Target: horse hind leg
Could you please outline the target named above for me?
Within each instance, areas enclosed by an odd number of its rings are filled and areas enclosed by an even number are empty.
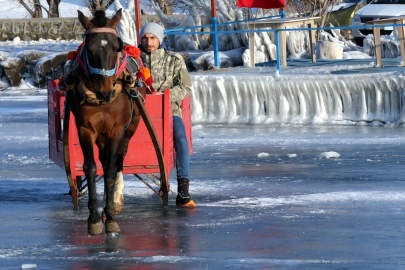
[[[106,193],[106,204],[104,208],[104,212],[106,216],[105,227],[105,232],[107,233],[111,233],[120,232],[120,229],[118,224],[115,218],[115,205],[114,201],[115,185],[115,181],[117,178],[117,174],[115,174],[115,177],[112,177],[112,173],[105,173],[105,183],[107,192]]]
[[[123,195],[124,185],[122,169],[123,165],[119,166],[118,164],[117,169],[120,168],[120,171],[117,172],[117,178],[115,182],[114,204],[115,214],[119,214],[123,211],[124,207],[124,197]],[[105,141],[99,141],[95,142],[97,143],[99,150],[99,154],[100,152],[99,158],[102,164],[103,164],[103,168],[106,169],[107,159],[107,151],[105,145]],[[103,199],[105,203],[107,199],[107,185],[104,185],[104,194]],[[102,216],[102,220],[106,222],[106,215],[104,211],[103,210]],[[120,159],[120,154],[118,159],[119,161]]]
[[[128,136],[125,136],[120,148],[120,150],[117,157],[117,177],[114,196],[114,202],[115,214],[119,214],[123,211],[124,207],[124,200],[123,193],[122,193],[124,189],[123,172],[123,164],[125,156],[127,151],[130,138],[130,136],[126,135]],[[132,132],[131,137],[133,133],[134,132]]]
[[[118,175],[122,176],[122,168],[117,168],[117,160],[119,153],[119,149],[123,136],[120,138],[117,133],[114,139],[113,139],[107,144],[109,149],[108,151],[109,155],[108,159],[104,173],[105,177],[104,182],[106,186],[106,204],[104,210],[106,216],[105,229],[106,233],[111,233],[120,232],[120,229],[118,223],[115,218],[115,199],[114,201],[116,191],[122,193],[123,185],[123,181],[117,186],[116,181],[123,178]],[[121,173],[118,174],[117,171]],[[117,196],[118,198],[121,196]]]
[[[124,186],[123,175],[122,171],[121,171],[117,173],[117,178],[115,184],[114,202],[114,206],[115,214],[119,214],[123,211],[124,207],[124,199],[123,194]]]
[[[114,202],[114,206],[115,214],[119,214],[123,211],[124,207],[124,198],[123,194],[124,186],[123,175],[122,170],[121,172],[117,172],[117,178],[115,183]],[[106,201],[107,193],[106,185],[105,184],[104,195],[104,201]],[[102,217],[103,221],[106,221],[106,215],[104,211],[103,212]]]

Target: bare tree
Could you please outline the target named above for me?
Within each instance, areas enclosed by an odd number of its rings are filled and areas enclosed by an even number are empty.
[[[106,0],[90,0],[90,4],[92,8],[91,9],[92,11],[99,10],[104,10],[104,11],[108,9],[114,1],[115,0],[108,0],[107,4],[106,5]]]
[[[42,7],[39,0],[34,0],[34,17],[32,18],[42,18]]]
[[[114,2],[114,0],[109,0],[106,5],[105,1],[93,0],[84,0],[82,1],[85,6],[89,8],[92,14],[97,10],[107,10]],[[128,1],[132,1],[134,0],[130,0]]]
[[[48,15],[48,17],[59,17],[59,5],[61,0],[47,0],[48,5],[49,7],[48,9],[42,5],[41,4],[39,0],[17,0],[29,13],[32,18],[41,18],[43,17],[42,12],[42,8]]]
[[[47,0],[49,7],[48,17],[59,17],[59,5],[61,1],[62,0]]]
[[[39,0],[35,0],[31,1],[30,0],[26,1],[22,0],[17,0],[28,12],[32,18],[42,18],[42,9],[43,9],[47,12],[48,12],[46,8],[41,5]]]
[[[320,18],[317,23],[319,28],[325,27],[328,21],[331,14],[331,10],[334,4],[340,2],[340,0],[295,0],[291,1],[287,1],[287,13],[296,13],[300,16],[307,16],[312,17],[316,16]],[[317,32],[317,39],[320,40],[320,29]]]
[[[164,14],[168,15],[172,15],[173,13],[173,6],[177,3],[175,2],[177,1],[173,0],[170,2],[170,0],[149,0],[157,4]]]

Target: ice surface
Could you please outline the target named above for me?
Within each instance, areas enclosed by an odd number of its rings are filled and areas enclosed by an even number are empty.
[[[124,191],[125,209],[117,218],[122,231],[118,237],[88,236],[86,221],[88,217],[87,194],[83,199],[80,210],[72,211],[71,197],[65,195],[69,190],[65,172],[54,164],[24,163],[17,161],[18,157],[38,158],[40,163],[48,161],[46,96],[0,97],[0,159],[7,159],[10,154],[15,158],[7,164],[1,161],[0,194],[3,219],[0,246],[1,267],[13,269],[25,264],[37,264],[40,269],[76,269],[84,266],[91,269],[115,269],[118,263],[123,268],[178,269],[306,269],[342,268],[366,270],[382,264],[384,268],[394,269],[403,262],[402,246],[403,215],[405,196],[402,191],[405,138],[402,127],[356,126],[241,125],[197,124],[193,130],[193,146],[194,154],[191,158],[190,191],[199,206],[194,210],[175,208],[176,184],[174,170],[170,175],[170,183],[175,195],[169,194],[169,207],[162,207],[161,199],[142,183],[130,175],[124,175],[125,187]],[[319,153],[331,149],[342,154],[339,160],[318,158]],[[101,201],[103,187],[100,183],[96,187]],[[259,158],[258,153],[269,153],[267,158]],[[289,158],[289,153],[297,153],[297,158]],[[99,209],[104,207],[100,200]]]
[[[246,197],[235,199],[225,200],[212,203],[203,204],[203,206],[220,207],[235,207],[258,208],[270,208],[282,205],[310,205],[314,206],[318,204],[322,204],[326,203],[329,204],[338,203],[369,202],[401,202],[405,200],[405,194],[402,192],[389,192],[371,191],[369,192],[331,192],[311,194],[272,198],[266,197]]]

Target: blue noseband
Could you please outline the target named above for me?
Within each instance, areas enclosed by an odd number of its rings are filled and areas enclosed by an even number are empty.
[[[94,68],[91,66],[88,60],[87,53],[87,51],[85,51],[85,55],[87,64],[90,72],[92,74],[100,75],[113,76],[115,74],[116,70],[116,63],[114,69],[109,70]]]

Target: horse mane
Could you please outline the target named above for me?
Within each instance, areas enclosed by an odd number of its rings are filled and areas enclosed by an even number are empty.
[[[105,27],[107,23],[107,17],[105,15],[105,11],[101,10],[96,10],[95,13],[94,18],[91,19],[91,22],[97,27]]]

